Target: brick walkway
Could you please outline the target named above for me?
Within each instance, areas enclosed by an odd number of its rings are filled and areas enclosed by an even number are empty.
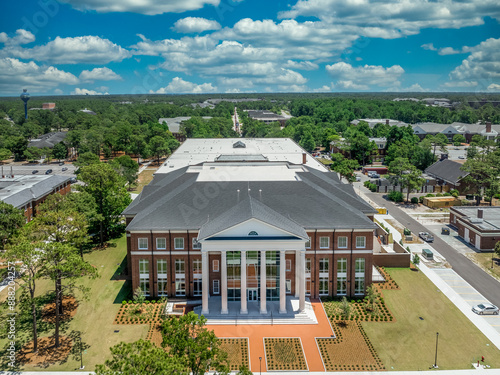
[[[206,328],[213,330],[218,337],[233,338],[248,338],[250,347],[249,351],[251,366],[250,370],[255,373],[260,370],[259,365],[259,357],[262,357],[262,372],[267,371],[265,363],[264,344],[263,337],[300,337],[308,366],[309,371],[325,371],[315,340],[316,337],[331,337],[333,333],[330,323],[319,300],[312,300],[311,302],[315,313],[318,320],[318,324],[304,325],[210,325]]]

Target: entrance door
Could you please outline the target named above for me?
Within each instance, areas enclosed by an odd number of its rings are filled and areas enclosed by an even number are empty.
[[[253,301],[257,301],[258,299],[258,290],[256,289],[248,289],[247,291],[248,297],[248,301],[252,302]]]
[[[470,243],[469,230],[468,228],[464,228],[464,240],[468,243]]]

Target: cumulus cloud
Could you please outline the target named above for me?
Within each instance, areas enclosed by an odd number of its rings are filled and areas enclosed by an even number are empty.
[[[156,91],[151,90],[150,93],[164,94],[169,93],[190,93],[197,94],[199,93],[216,92],[218,88],[211,85],[213,84],[209,83],[198,84],[186,81],[179,77],[175,77],[167,86],[160,89]]]
[[[324,86],[311,90],[314,92],[330,92],[332,91],[331,87],[324,85]]]
[[[500,85],[498,84],[490,84],[487,88],[488,91],[500,91]]]
[[[0,92],[7,93],[17,93],[22,91],[26,87],[31,93],[40,92],[44,93],[56,87],[61,84],[66,84],[73,85],[79,82],[78,78],[72,74],[56,68],[52,66],[40,66],[32,61],[26,63],[14,58],[0,58]]]
[[[5,56],[42,61],[47,61],[56,64],[75,64],[79,63],[96,64],[103,64],[111,62],[119,62],[131,56],[129,51],[114,43],[107,39],[103,39],[97,36],[83,36],[62,38],[58,36],[53,40],[44,45],[36,46],[32,48],[22,48],[18,46],[4,48],[0,53]]]
[[[283,66],[283,67],[288,68],[300,70],[306,70],[306,71],[319,69],[318,68],[318,64],[313,63],[309,61],[296,61],[288,60]]]
[[[442,85],[443,87],[448,88],[470,88],[475,87],[479,84],[478,83],[477,81],[450,81],[452,82],[447,82]]]
[[[183,33],[200,33],[205,31],[214,30],[219,30],[222,26],[216,21],[198,17],[186,17],[175,22],[173,29],[178,32]]]
[[[404,73],[404,69],[398,65],[386,68],[379,66],[367,65],[356,67],[344,62],[340,62],[335,64],[326,66],[326,70],[332,77],[338,79],[334,87],[347,90],[368,90],[372,86],[378,87],[399,86],[399,78]]]
[[[423,28],[458,28],[484,24],[483,17],[487,15],[498,20],[500,16],[500,8],[497,0],[490,0],[478,1],[474,0],[452,1],[439,0],[432,2],[425,0],[402,1],[398,0],[377,1],[376,0],[299,0],[290,10],[280,13],[280,18],[314,17],[331,24],[348,25],[354,25],[362,27],[366,36],[373,36],[377,33],[384,38],[416,34]]]
[[[462,81],[473,80],[494,80],[500,80],[500,39],[490,38],[474,47],[469,47],[465,48],[470,54],[466,59],[462,61],[462,64],[454,69],[449,75],[450,80]]]
[[[90,90],[83,88],[75,88],[71,93],[71,95],[109,95],[109,93],[107,92],[98,92],[94,90]]]
[[[207,5],[218,6],[221,0],[184,0],[180,1],[166,0],[108,0],[104,1],[100,0],[60,0],[61,2],[70,4],[74,8],[81,11],[95,10],[100,13],[117,12],[127,12],[138,13],[148,15],[154,15],[166,13],[178,13],[200,9]]]
[[[82,71],[79,77],[82,81],[92,82],[96,80],[106,81],[117,80],[122,80],[122,77],[114,72],[110,69],[106,67],[100,68],[95,68],[91,71],[87,70]]]
[[[6,46],[15,45],[21,45],[30,43],[35,41],[35,36],[29,31],[22,29],[17,29],[16,32],[15,36],[11,37],[8,36],[5,32],[1,32],[0,35],[0,43],[4,43]]]
[[[439,55],[450,55],[464,53],[468,52],[469,47],[464,47],[460,50],[457,50],[451,47],[437,48],[432,44],[434,43],[427,43],[429,44],[425,44],[421,45],[421,48],[432,51],[437,51]]]
[[[416,83],[408,87],[405,88],[401,87],[391,87],[383,91],[390,92],[427,92],[431,90],[423,88],[420,84]]]

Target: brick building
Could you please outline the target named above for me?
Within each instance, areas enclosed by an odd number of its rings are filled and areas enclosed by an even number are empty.
[[[454,207],[450,207],[450,224],[456,228],[460,237],[466,242],[473,246],[480,251],[488,251],[494,249],[496,242],[500,241],[500,207],[496,206],[477,206],[469,207],[458,206]]]
[[[127,222],[128,263],[134,289],[140,287],[147,295],[157,296],[202,297],[203,313],[208,313],[208,300],[212,297],[220,298],[220,313],[226,314],[228,301],[239,301],[242,315],[247,312],[250,304],[266,314],[266,301],[279,301],[280,312],[287,312],[286,297],[296,298],[302,311],[306,296],[363,296],[372,279],[373,247],[375,225],[372,220],[375,210],[355,194],[352,185],[340,183],[336,173],[330,172],[290,139],[187,139],[157,172],[153,180],[123,213]]]

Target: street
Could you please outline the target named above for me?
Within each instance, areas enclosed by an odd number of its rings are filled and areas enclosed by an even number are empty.
[[[433,247],[437,249],[439,253],[445,257],[448,262],[458,274],[478,291],[486,298],[495,305],[500,306],[500,283],[495,279],[486,273],[466,257],[449,245],[439,237],[435,236]],[[370,200],[381,207],[387,207],[391,215],[404,226],[409,228],[414,234],[422,231],[429,231],[427,228],[411,217],[393,203],[384,199],[380,193],[372,193],[366,190],[366,188],[360,188],[365,190],[364,193]]]

